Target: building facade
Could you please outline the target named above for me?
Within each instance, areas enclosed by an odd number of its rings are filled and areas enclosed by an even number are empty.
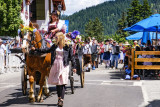
[[[64,0],[23,0],[22,9],[21,13],[22,19],[24,22],[24,23],[26,26],[29,25],[29,21],[31,21],[33,23],[37,23],[39,25],[39,29],[43,29],[43,27],[46,31],[47,30],[49,19],[50,21],[50,14],[53,10],[57,10],[58,9],[58,5],[61,4],[62,8],[62,11],[65,11],[66,7],[65,6]]]

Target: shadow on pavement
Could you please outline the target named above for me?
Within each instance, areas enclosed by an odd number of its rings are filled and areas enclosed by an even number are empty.
[[[3,98],[2,101],[4,101],[0,103],[0,107],[4,107],[18,105],[16,104],[20,105],[25,106],[23,105],[34,106],[34,105],[41,106],[57,106],[57,104],[46,104],[40,103],[34,102],[36,103],[30,103],[29,101],[28,94],[25,96],[23,96],[22,91],[21,89],[12,89],[14,90],[13,94],[10,90],[10,89],[6,90],[5,91],[5,95],[1,98]],[[47,96],[43,95],[44,103],[46,99],[53,96],[53,95],[55,96],[57,94],[55,85],[54,87],[49,87],[50,92],[49,96]],[[66,95],[73,95],[71,94],[71,90],[70,86],[67,86],[66,89]],[[82,88],[79,86],[75,86],[75,90],[78,89]],[[39,88],[36,88],[36,93],[38,93]],[[29,92],[29,89],[28,90]]]
[[[144,107],[160,107],[160,100],[154,100],[150,102],[149,103],[147,106]]]
[[[109,72],[110,74],[110,79],[121,79],[122,77],[122,76],[121,72],[117,70],[118,71]]]
[[[35,106],[39,106],[37,107],[42,106],[48,107],[52,106],[56,106],[57,107],[57,104],[31,104],[32,107],[32,105]]]
[[[73,95],[71,92],[71,87],[70,86],[66,86],[66,90],[65,94],[68,95]],[[74,90],[76,91],[76,90],[81,88],[81,86],[74,86]]]
[[[15,93],[9,94],[8,95],[4,97],[4,99],[8,99],[7,100],[1,103],[0,106],[4,107],[9,106],[11,106],[15,104],[29,104],[29,102],[27,96],[23,96],[22,93],[23,92],[19,89],[14,89],[17,91]]]
[[[30,103],[28,97],[28,95],[24,96],[23,97],[22,90],[20,89],[14,89],[15,92],[10,94],[5,94],[7,95],[3,97],[5,101],[6,98],[6,101],[2,102],[0,105],[0,107],[2,107],[13,106],[18,104],[19,105],[23,105],[21,106],[25,105],[32,106],[36,105],[41,106],[57,106],[57,104],[46,104],[40,103],[34,102],[36,103]],[[50,95],[48,96],[44,96],[43,94],[43,98],[44,100],[50,97],[53,97],[51,96],[56,94],[56,88],[54,87],[49,87],[50,93]],[[6,90],[6,93],[10,93],[9,90]],[[39,88],[36,88],[36,92],[38,89]]]

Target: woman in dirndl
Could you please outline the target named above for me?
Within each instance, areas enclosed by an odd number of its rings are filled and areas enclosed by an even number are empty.
[[[52,65],[49,76],[48,80],[48,84],[56,85],[57,92],[58,98],[58,104],[56,104],[60,107],[64,106],[63,105],[64,96],[65,92],[65,85],[68,84],[69,65],[69,60],[68,60],[69,58],[72,63],[73,72],[77,72],[76,71],[75,67],[76,69],[75,59],[73,55],[72,46],[70,45],[66,45],[65,42],[65,37],[63,33],[61,32],[59,32],[55,34],[56,43],[51,46],[50,48],[42,49],[37,49],[38,52],[43,53],[50,53],[51,51],[51,65]],[[34,47],[33,50],[35,50]]]
[[[120,55],[119,61],[122,65],[123,63],[124,58],[123,49],[123,43],[119,43],[120,51],[119,55]]]
[[[45,37],[45,38],[50,39],[54,38],[56,33],[58,32],[62,32],[65,33],[65,29],[64,31],[63,26],[64,25],[62,21],[60,20],[59,19],[59,13],[60,15],[59,11],[56,10],[51,13],[50,21],[48,25],[48,31]]]
[[[104,54],[103,59],[105,64],[105,68],[109,68],[110,64],[110,49],[109,40],[107,40],[105,41],[104,50]]]

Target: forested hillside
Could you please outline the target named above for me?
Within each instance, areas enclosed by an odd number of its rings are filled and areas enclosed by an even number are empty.
[[[84,34],[85,24],[88,23],[89,19],[93,20],[94,19],[97,17],[103,22],[104,28],[104,34],[106,35],[110,34],[114,34],[116,32],[117,28],[117,24],[118,18],[119,20],[123,11],[127,12],[127,10],[130,6],[130,2],[131,4],[132,0],[114,0],[116,1],[111,0],[113,1],[108,1],[103,3],[96,6],[90,7],[73,14],[73,15],[66,17],[63,18],[70,21],[69,30],[70,31],[72,31],[76,29],[80,31],[83,35]],[[160,0],[148,0],[151,7],[153,13],[159,13],[160,11]],[[143,0],[140,0],[141,4]]]

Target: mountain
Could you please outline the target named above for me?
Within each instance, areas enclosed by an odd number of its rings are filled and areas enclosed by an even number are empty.
[[[132,0],[117,0],[113,1],[107,1],[101,4],[87,8],[75,13],[73,15],[62,17],[64,18],[62,19],[69,20],[69,31],[78,30],[82,33],[80,34],[85,34],[84,31],[86,22],[87,24],[90,18],[91,20],[95,19],[97,17],[102,21],[105,29],[104,34],[106,35],[110,34],[114,34],[116,32],[117,28],[117,24],[118,18],[119,20],[123,11],[127,12],[127,10],[130,6],[130,2],[131,4]],[[160,10],[160,0],[148,0],[150,4],[152,12],[154,13],[158,13],[157,12],[156,10]],[[141,4],[143,1],[144,0],[140,0]],[[159,11],[158,12],[159,14]]]

